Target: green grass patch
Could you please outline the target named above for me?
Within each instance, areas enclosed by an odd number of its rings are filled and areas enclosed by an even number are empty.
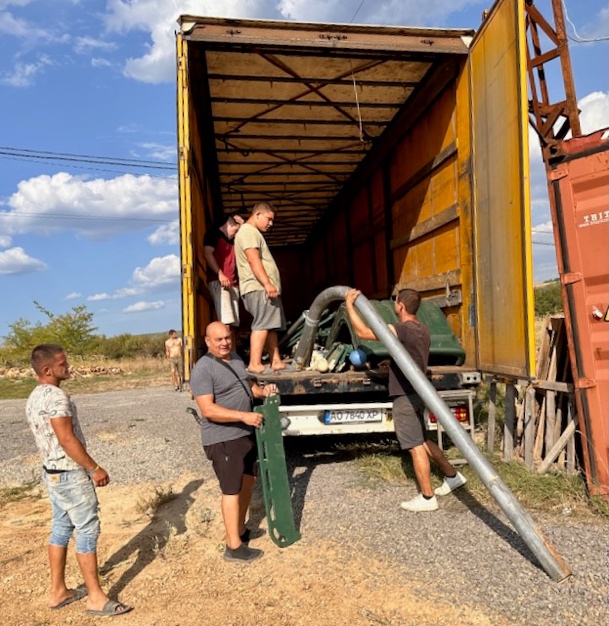
[[[599,517],[609,515],[607,502],[599,497],[590,497],[580,476],[557,472],[540,475],[533,473],[521,462],[517,461],[506,463],[493,456],[489,460],[499,475],[522,506],[528,510],[557,514],[567,514],[573,518],[590,516]],[[401,453],[396,444],[383,449],[352,451],[356,463],[368,483],[377,484],[382,481],[401,483],[416,481],[410,457]],[[468,464],[458,467],[468,480],[466,490],[483,506],[492,506],[497,504],[482,482]],[[449,460],[456,460],[461,456],[457,448],[451,447],[445,452]],[[437,471],[433,471],[432,481],[434,488],[442,483],[442,475]]]
[[[0,377],[0,399],[18,399],[27,398],[38,382],[33,378],[22,379],[18,380],[13,380],[2,377]]]

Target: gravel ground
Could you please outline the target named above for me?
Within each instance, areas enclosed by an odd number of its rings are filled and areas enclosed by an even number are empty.
[[[416,494],[415,484],[368,483],[355,464],[324,442],[299,440],[290,442],[287,448],[289,470],[292,477],[294,513],[301,531],[310,543],[316,536],[346,544],[355,552],[370,552],[401,568],[406,586],[411,578],[429,585],[429,598],[449,598],[455,605],[455,625],[459,624],[459,608],[481,604],[498,617],[496,623],[563,626],[596,626],[608,624],[607,591],[608,532],[606,524],[533,516],[541,531],[570,567],[574,575],[559,583],[552,582],[498,508],[482,506],[464,489],[442,500],[440,510],[430,514],[408,514],[398,508],[399,501]],[[174,393],[169,386],[144,390],[134,390],[75,396],[83,429],[94,457],[108,470],[114,483],[129,484],[142,481],[171,481],[185,472],[200,471],[204,478],[211,478],[211,468],[203,457],[196,423],[184,410],[192,404],[188,393]],[[24,482],[39,474],[39,463],[33,439],[24,417],[24,400],[1,400],[0,405],[0,486]]]

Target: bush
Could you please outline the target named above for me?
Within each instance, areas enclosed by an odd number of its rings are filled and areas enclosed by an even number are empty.
[[[108,338],[102,335],[96,337],[94,348],[94,353],[108,358],[117,360],[127,358],[147,358],[151,357],[155,358],[164,356],[165,352],[165,335],[161,333],[153,335],[136,335],[124,334]]]
[[[536,317],[543,317],[563,312],[561,290],[561,286],[559,281],[553,281],[535,288],[535,313]]]

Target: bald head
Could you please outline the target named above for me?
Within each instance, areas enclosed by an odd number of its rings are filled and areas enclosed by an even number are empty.
[[[205,337],[205,341],[209,351],[212,355],[225,360],[230,359],[230,354],[232,346],[231,335],[229,327],[221,322],[217,321],[210,323],[207,327]]]

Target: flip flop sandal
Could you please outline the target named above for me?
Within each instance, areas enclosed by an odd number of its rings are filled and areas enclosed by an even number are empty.
[[[87,596],[87,589],[83,586],[84,587],[79,587],[73,590],[73,595],[65,599],[61,602],[56,605],[49,607],[50,609],[55,610],[65,607],[74,602],[81,600]]]
[[[93,610],[89,609],[85,611],[87,614],[99,616],[116,616],[121,615],[133,610],[133,608],[118,601],[112,600],[108,600],[104,606],[102,610]]]

